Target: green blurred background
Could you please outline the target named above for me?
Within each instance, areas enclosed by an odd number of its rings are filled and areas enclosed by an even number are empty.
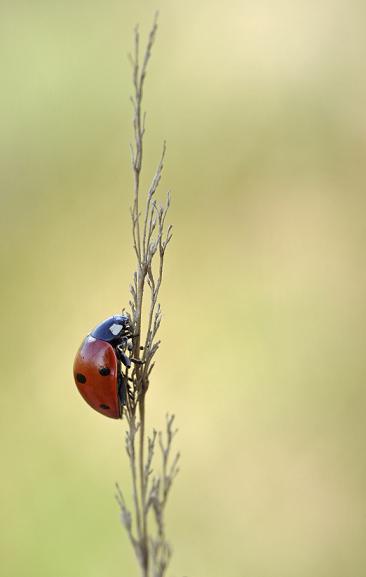
[[[177,443],[182,452],[182,469],[170,502],[168,525],[175,552],[170,573],[171,577],[338,577],[366,575],[365,354],[365,279],[366,4],[353,0],[169,1],[80,1],[1,1],[0,36],[1,51],[0,138],[2,298],[1,471],[1,574],[5,577],[133,577],[138,575],[114,500],[114,483],[117,478],[128,493],[129,473],[123,447],[125,424],[106,419],[89,409],[78,394],[72,379],[72,361],[83,335],[100,320],[127,305],[129,280],[134,269],[129,217],[132,184],[128,144],[131,139],[130,70],[127,58],[135,22],[147,33],[156,7],[160,8],[160,28],[148,76],[145,105],[148,111],[144,184],[150,180],[164,137],[168,143],[167,163],[161,193],[172,187],[174,237],[167,258],[162,300],[164,315],[161,336],[163,340],[149,398],[149,424],[162,425],[166,410],[176,412],[180,432]]]

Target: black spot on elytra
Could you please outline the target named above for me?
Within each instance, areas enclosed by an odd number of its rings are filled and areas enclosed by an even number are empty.
[[[77,373],[76,378],[76,380],[80,383],[85,383],[87,379],[86,379],[85,375],[81,373]]]
[[[104,404],[100,404],[100,408],[107,410],[111,409],[110,408],[108,405]]]
[[[107,367],[103,367],[99,369],[99,373],[103,376],[108,376],[110,373],[110,369]]]

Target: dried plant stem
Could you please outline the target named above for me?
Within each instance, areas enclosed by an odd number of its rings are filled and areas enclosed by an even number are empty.
[[[164,142],[160,159],[147,193],[145,208],[142,215],[140,208],[140,181],[143,159],[143,143],[146,115],[142,113],[142,103],[144,83],[157,29],[157,13],[140,63],[140,33],[136,26],[134,38],[134,54],[130,56],[133,72],[134,93],[132,97],[133,113],[134,144],[130,146],[134,183],[133,203],[131,211],[133,243],[137,264],[130,290],[131,296],[129,313],[133,334],[131,354],[132,369],[124,369],[123,375],[127,388],[127,398],[124,410],[128,426],[125,439],[125,445],[131,468],[133,514],[129,511],[122,491],[118,485],[116,497],[121,511],[121,519],[134,549],[142,577],[164,577],[171,555],[171,549],[166,539],[164,515],[168,495],[173,481],[178,471],[179,452],[171,459],[172,440],[176,432],[173,428],[174,415],[167,415],[166,426],[166,441],[154,430],[151,437],[146,438],[145,422],[146,410],[146,395],[149,388],[149,380],[154,364],[153,359],[160,345],[156,337],[161,321],[161,309],[158,300],[162,280],[165,251],[172,236],[172,227],[165,228],[165,222],[170,203],[170,194],[168,193],[166,206],[160,205],[154,197],[162,176],[166,147]],[[161,454],[162,470],[160,474],[153,472],[152,466],[157,438]],[[149,304],[144,338],[142,332],[143,299],[146,293],[146,284],[149,288]],[[153,523],[148,523],[150,516]]]

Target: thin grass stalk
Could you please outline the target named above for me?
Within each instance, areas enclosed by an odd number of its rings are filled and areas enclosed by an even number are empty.
[[[141,60],[140,34],[137,26],[134,32],[134,54],[130,55],[134,92],[131,100],[133,107],[133,125],[134,143],[130,145],[133,180],[133,201],[131,210],[133,248],[136,256],[136,269],[130,289],[131,296],[129,313],[133,336],[130,355],[133,369],[123,369],[123,375],[127,388],[127,399],[123,412],[126,417],[127,426],[125,447],[130,464],[132,492],[132,510],[128,510],[122,489],[117,485],[116,497],[121,513],[121,521],[126,530],[135,553],[142,577],[164,577],[170,560],[172,551],[166,537],[165,522],[165,506],[174,479],[178,471],[179,452],[171,459],[172,440],[176,433],[173,429],[174,415],[168,415],[166,421],[166,440],[164,445],[163,434],[154,430],[151,437],[146,438],[146,397],[149,389],[151,373],[154,366],[153,360],[161,342],[156,338],[161,320],[161,309],[158,299],[163,277],[165,251],[172,237],[172,227],[165,228],[165,221],[170,205],[170,192],[165,206],[160,205],[155,196],[161,180],[166,152],[166,143],[164,142],[161,156],[147,193],[144,213],[140,213],[141,172],[143,165],[143,142],[145,131],[146,114],[142,112],[142,101],[148,65],[156,35],[158,14],[156,13]],[[153,465],[157,438],[161,454],[162,472],[155,471]],[[146,294],[150,300],[146,323],[146,333],[142,336],[143,318],[143,302]],[[146,284],[150,290],[146,293]],[[157,267],[153,266],[157,260]]]

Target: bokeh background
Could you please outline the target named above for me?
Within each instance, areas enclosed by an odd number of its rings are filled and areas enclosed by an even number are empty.
[[[145,105],[148,110],[144,183],[149,183],[164,137],[169,145],[161,193],[172,188],[174,237],[168,253],[162,298],[164,317],[161,334],[163,340],[149,398],[149,425],[161,426],[167,409],[176,413],[180,431],[177,443],[182,453],[182,469],[170,502],[168,525],[175,552],[169,575],[173,577],[338,577],[366,575],[365,352],[365,283],[366,5],[356,0],[160,1],[159,5],[146,1],[2,1],[0,23],[1,65],[0,118],[2,307],[1,456],[1,573],[7,577],[133,577],[139,575],[114,502],[114,483],[117,478],[128,493],[129,472],[123,449],[124,424],[105,418],[87,408],[71,379],[73,358],[83,336],[99,321],[128,303],[128,287],[134,267],[129,220],[132,181],[128,146],[131,139],[130,70],[127,58],[136,21],[147,34],[156,7],[160,8],[160,28],[148,76]]]

